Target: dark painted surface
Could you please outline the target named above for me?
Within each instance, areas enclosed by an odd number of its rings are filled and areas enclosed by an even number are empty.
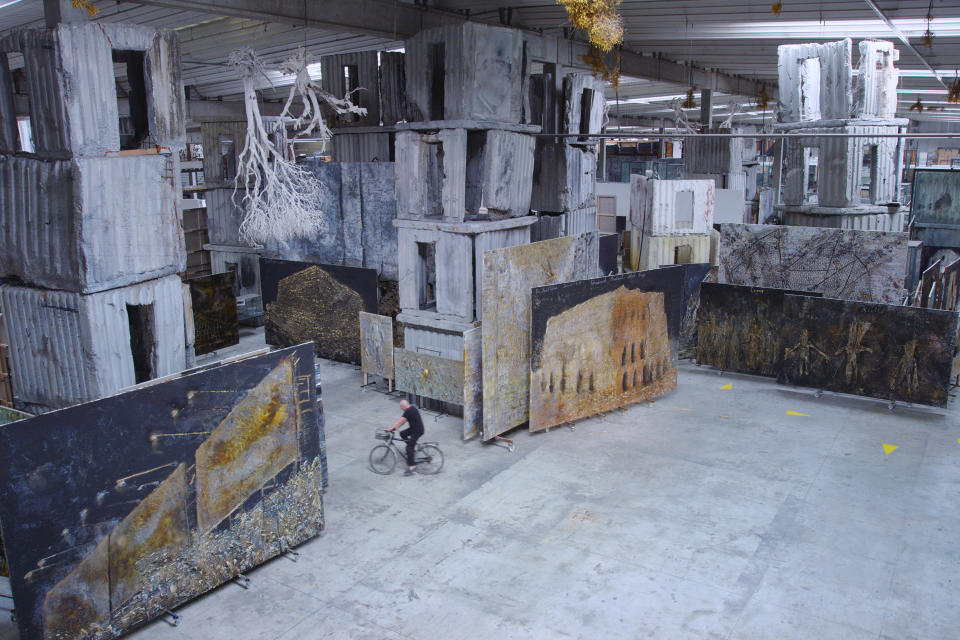
[[[239,338],[238,312],[235,291],[235,280],[233,272],[228,272],[195,278],[188,280],[191,295],[195,335],[195,354],[200,355],[233,345],[238,344]]]
[[[782,363],[781,330],[785,322],[784,295],[817,296],[821,294],[798,292],[786,290],[711,283],[702,283],[700,291],[700,305],[698,313],[698,338],[696,356],[698,364],[706,364],[722,370],[772,377],[778,376]]]
[[[668,333],[675,347],[679,335],[684,312],[683,294],[685,265],[678,265],[651,270],[641,271],[534,288],[532,294],[531,337],[532,354],[531,369],[539,369],[546,325],[551,317],[602,294],[624,287],[629,290],[660,292],[664,293],[664,307],[667,319]]]
[[[684,270],[683,291],[683,307],[684,313],[681,323],[679,342],[679,353],[681,358],[694,357],[696,348],[697,336],[697,313],[699,308],[701,284],[706,281],[713,281],[711,263],[695,263],[683,265]]]
[[[620,234],[601,234],[599,237],[599,264],[600,272],[605,275],[617,274],[619,268],[618,261],[618,256],[620,241]]]
[[[317,356],[345,362],[360,363],[359,311],[378,313],[378,278],[375,270],[362,268],[307,263],[261,258],[261,277],[265,310],[265,335],[268,345],[287,346],[312,340]]]
[[[780,382],[890,400],[945,406],[956,344],[958,317],[954,312],[913,307],[871,304],[832,299],[816,299],[787,295],[784,302],[784,321],[782,332],[784,359]]]
[[[52,590],[105,550],[112,577],[118,568],[134,573],[143,586],[132,599],[109,602],[110,622],[99,637],[109,638],[149,620],[281,552],[281,546],[299,543],[323,529],[320,468],[325,469],[323,418],[314,381],[313,356],[308,344],[217,367],[137,390],[7,425],[0,432],[0,514],[5,548],[11,561],[11,586],[22,640],[59,636],[42,633],[58,608],[43,603]],[[297,434],[292,444],[297,458],[236,506],[212,531],[198,531],[198,503],[218,501],[221,487],[208,485],[203,493],[197,478],[198,452],[227,425],[234,436],[212,452],[237,457],[265,442],[235,437],[246,433],[235,425],[276,425]],[[173,557],[158,552],[126,566],[117,564],[115,548],[132,543],[132,537],[115,534],[126,517],[127,533],[142,527],[127,517],[150,500],[182,470],[186,472],[185,501],[173,503],[179,522],[195,539]],[[87,587],[64,612],[61,597],[59,614],[73,617],[63,624],[75,624],[90,612],[85,605],[101,589],[113,594],[118,581],[92,571],[86,578]],[[289,482],[302,482],[310,509],[288,501]],[[281,415],[274,410],[280,393],[297,407]],[[258,534],[252,538],[239,534],[244,524]],[[253,455],[254,464],[266,458]]]

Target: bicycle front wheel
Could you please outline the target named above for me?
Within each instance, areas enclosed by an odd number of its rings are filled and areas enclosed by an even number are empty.
[[[442,468],[444,463],[444,459],[442,451],[436,445],[425,445],[418,448],[416,459],[417,461],[416,469],[419,473],[431,475],[439,473]]]
[[[369,461],[371,469],[376,473],[382,475],[387,475],[393,472],[397,462],[397,455],[392,447],[385,445],[378,445],[373,448],[369,455]]]

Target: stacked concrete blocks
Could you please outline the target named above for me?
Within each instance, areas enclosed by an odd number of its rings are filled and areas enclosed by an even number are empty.
[[[346,114],[336,117],[332,130],[334,135],[330,151],[334,162],[392,162],[393,125],[408,118],[408,109],[405,88],[404,53],[368,51],[325,56],[320,59],[322,75],[321,87],[336,98],[348,98],[355,104],[368,110],[365,116]]]
[[[851,39],[824,44],[783,45],[779,47],[779,122],[775,127],[776,131],[803,135],[785,141],[782,175],[782,204],[778,209],[786,224],[870,230],[903,231],[904,217],[899,207],[902,156],[901,139],[886,136],[903,132],[910,121],[895,118],[898,75],[895,65],[899,53],[890,42],[866,40],[859,43],[860,65],[854,82]],[[816,167],[816,179],[811,174],[811,167]]]
[[[405,63],[409,121],[397,124],[395,151],[397,183],[397,253],[401,315],[406,349],[458,361],[464,360],[464,334],[472,330],[480,320],[482,259],[484,251],[530,243],[530,228],[537,218],[530,215],[537,133],[542,127],[531,122],[527,93],[528,73],[523,34],[516,30],[473,23],[466,23],[422,31],[406,43]],[[464,397],[467,404],[477,400]]]
[[[632,176],[631,195],[630,268],[634,270],[644,270],[672,264],[711,262],[711,236],[715,206],[715,186],[713,180],[663,180],[649,179],[643,176]]]
[[[20,400],[46,407],[61,407],[114,393],[137,382],[180,371],[185,363],[184,295],[177,274],[185,269],[186,254],[180,221],[178,154],[185,142],[183,90],[180,77],[179,46],[175,33],[130,25],[73,22],[14,32],[0,41],[0,205],[0,299],[6,315],[16,386]],[[7,56],[17,53],[23,56],[34,152],[28,154],[29,141],[20,141]],[[118,100],[114,63],[125,63],[128,88],[126,99]],[[132,155],[116,154],[126,148]]]
[[[552,64],[550,69],[531,76],[531,113],[534,121],[542,126],[543,133],[561,134],[556,137],[541,137],[537,139],[531,208],[539,215],[537,239],[542,240],[563,235],[575,235],[597,230],[596,192],[595,188],[598,159],[598,136],[605,124],[607,110],[602,80],[588,73],[561,73]],[[555,77],[561,75],[559,84]]]

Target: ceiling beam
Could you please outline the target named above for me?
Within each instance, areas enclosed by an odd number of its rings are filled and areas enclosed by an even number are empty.
[[[378,36],[393,40],[406,39],[427,28],[464,21],[468,18],[459,12],[403,3],[393,0],[313,0],[301,3],[284,0],[124,0],[135,4],[282,23],[304,27]],[[763,86],[772,100],[777,96],[775,86],[750,78],[678,62],[661,57],[623,50],[620,54],[620,71],[623,76],[665,81],[687,86],[752,97],[759,95]],[[536,30],[524,29],[528,34],[528,40],[538,44],[540,59],[578,68],[588,68],[582,59],[589,51],[589,46],[583,42],[542,35]],[[613,53],[607,58],[613,61]]]

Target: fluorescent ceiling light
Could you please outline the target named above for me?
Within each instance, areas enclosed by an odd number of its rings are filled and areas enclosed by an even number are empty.
[[[674,37],[685,39],[767,39],[840,38],[889,38],[895,34],[879,19],[862,20],[830,20],[766,21],[723,23],[691,23],[675,30]],[[932,18],[929,24],[930,30],[937,36],[949,37],[960,36],[960,17]],[[928,29],[928,21],[924,18],[892,19],[893,24],[909,37],[921,37]],[[643,35],[648,36],[651,32],[643,29]]]
[[[5,1],[0,1],[0,9],[2,9],[19,3],[23,1],[24,0],[7,0]]]

